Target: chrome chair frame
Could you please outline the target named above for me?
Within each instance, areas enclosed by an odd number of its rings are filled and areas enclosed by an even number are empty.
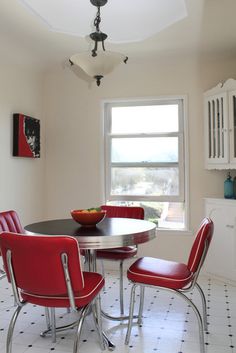
[[[6,277],[6,274],[4,270],[0,269],[0,280]]]
[[[135,293],[136,288],[140,286],[140,302],[138,318],[137,322],[139,326],[142,326],[142,319],[144,300],[144,291],[145,287],[156,288],[162,290],[166,290],[174,293],[178,295],[184,299],[193,310],[197,318],[198,322],[199,332],[200,352],[205,353],[204,331],[207,331],[208,327],[207,316],[207,311],[205,295],[202,289],[197,281],[199,274],[207,253],[208,245],[205,241],[204,247],[203,254],[199,264],[198,268],[190,285],[191,286],[181,289],[173,289],[165,287],[150,285],[139,283],[135,283],[131,281],[129,282],[133,283],[131,290],[129,317],[128,327],[125,340],[125,344],[127,345],[129,344],[134,315]],[[202,309],[203,313],[201,317],[201,315],[198,309],[194,303],[184,294],[193,290],[196,285],[196,289],[197,288],[201,298],[202,304]]]
[[[124,271],[123,272],[124,264],[124,260],[118,260],[119,262],[119,299],[120,309],[120,313],[119,322],[124,316],[124,277],[123,279]],[[101,272],[103,276],[104,278],[105,276],[105,274],[104,261],[108,261],[110,260],[103,259],[99,259],[101,262]],[[112,320],[116,320],[111,316],[107,315],[108,318]],[[134,255],[133,260],[135,257]],[[135,246],[136,248],[138,247],[136,246]]]
[[[73,353],[77,353],[79,339],[80,339],[82,327],[84,319],[92,305],[94,308],[94,301],[97,309],[93,308],[93,314],[95,325],[98,332],[101,349],[105,351],[105,346],[102,332],[101,317],[101,312],[100,299],[99,294],[93,301],[85,306],[81,309],[80,318],[74,323],[63,328],[63,329],[77,326],[77,330],[76,335],[74,342]],[[11,283],[15,300],[17,307],[14,313],[10,322],[7,335],[6,348],[6,353],[12,353],[12,338],[16,321],[21,309],[28,303],[21,300],[18,291],[12,265],[11,256],[11,251],[7,249],[7,264]],[[67,291],[69,299],[71,309],[76,311],[75,303],[68,266],[68,257],[66,253],[61,254],[61,260],[64,271],[64,275],[67,287]],[[56,331],[60,331],[55,326],[55,309],[51,308],[52,319],[51,320],[51,334],[52,332],[54,343],[56,338]]]

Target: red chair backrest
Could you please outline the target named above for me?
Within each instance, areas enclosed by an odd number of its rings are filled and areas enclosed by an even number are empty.
[[[10,279],[6,256],[7,250],[11,250],[12,261],[12,265],[17,287],[29,293],[33,293],[39,295],[51,295],[66,294],[67,290],[61,258],[62,253],[68,254],[68,265],[73,291],[78,291],[82,289],[84,285],[83,276],[81,269],[80,258],[78,243],[74,238],[67,236],[59,236],[23,235],[20,236],[16,233],[4,232],[0,234],[0,246],[7,275],[9,282]]]
[[[17,233],[24,233],[24,230],[21,224],[18,216],[16,212],[12,210],[8,211],[2,212],[0,214],[0,232],[5,231]]]
[[[107,205],[103,205],[101,206],[102,210],[106,210],[106,216],[110,218],[120,218],[118,217],[125,218],[144,219],[144,210],[142,207],[126,206],[117,206]]]
[[[204,218],[196,235],[189,257],[188,261],[188,265],[187,265],[190,271],[194,273],[198,270],[203,254],[204,256],[207,252],[212,238],[214,229],[214,225],[211,219],[207,218]],[[204,250],[204,249],[206,245],[206,253],[204,254]]]

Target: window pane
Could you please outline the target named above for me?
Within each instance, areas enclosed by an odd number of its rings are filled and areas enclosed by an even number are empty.
[[[112,155],[111,160],[113,163],[118,162],[178,162],[178,137],[160,137],[156,138],[112,138]]]
[[[178,111],[178,104],[162,104],[164,105],[137,106],[113,107],[112,110],[111,129],[111,133],[147,133],[176,132],[179,130]]]
[[[108,203],[112,205],[135,206],[140,206],[144,208],[145,214],[145,219],[153,222],[157,224],[158,228],[177,229],[184,229],[184,203],[170,202],[154,202],[150,201],[146,202],[140,201],[113,201]]]
[[[111,180],[111,194],[114,195],[146,195],[146,196],[179,195],[179,172],[178,168],[112,168],[111,173],[112,173]]]

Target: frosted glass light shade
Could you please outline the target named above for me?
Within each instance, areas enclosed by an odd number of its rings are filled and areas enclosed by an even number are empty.
[[[127,57],[120,53],[108,51],[97,51],[97,56],[93,57],[90,51],[74,54],[69,61],[78,66],[87,74],[92,77],[100,76],[104,76],[108,74],[114,70],[116,66],[125,61]]]

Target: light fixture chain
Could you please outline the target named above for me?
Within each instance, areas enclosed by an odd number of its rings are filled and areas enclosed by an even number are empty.
[[[96,27],[96,31],[99,32],[100,32],[100,30],[99,26],[101,21],[100,12],[100,7],[99,5],[96,17],[94,20],[94,26]]]

